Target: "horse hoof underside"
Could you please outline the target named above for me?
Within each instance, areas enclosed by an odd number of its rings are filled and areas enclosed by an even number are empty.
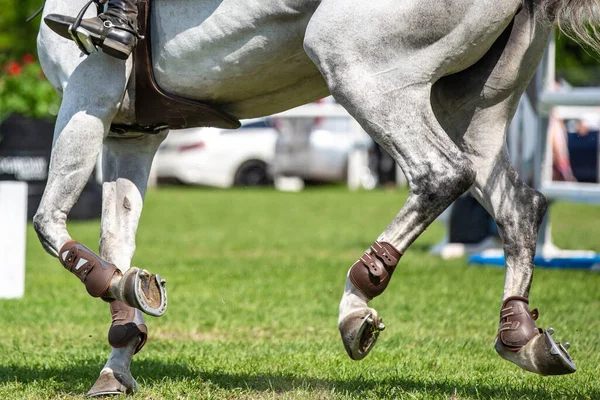
[[[360,360],[366,357],[374,346],[379,336],[380,332],[384,330],[385,326],[382,321],[373,310],[367,309],[355,312],[348,315],[339,325],[339,329],[345,349],[352,360]]]
[[[566,342],[563,344],[555,342],[551,335],[555,332],[551,327],[545,332],[541,333],[536,336],[520,349],[516,351],[503,345],[501,341],[497,339],[495,345],[495,349],[502,358],[511,362],[528,371],[543,375],[561,375],[574,373],[577,369],[568,351],[570,345]]]
[[[137,383],[130,374],[122,374],[116,373],[111,370],[104,370],[90,390],[86,394],[87,397],[91,397],[114,396],[126,394],[134,394],[138,389]]]
[[[152,274],[145,270],[135,267],[131,267],[124,275],[117,285],[121,286],[120,291],[126,303],[133,307],[137,308],[143,312],[152,316],[159,317],[165,313],[167,308],[167,304],[166,281],[157,274]]]

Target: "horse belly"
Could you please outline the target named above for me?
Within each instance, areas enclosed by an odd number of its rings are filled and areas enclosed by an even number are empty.
[[[320,1],[312,0],[266,0],[261,1],[243,0],[205,1],[192,0],[170,1],[156,1],[154,10],[153,39],[154,69],[158,84],[167,91],[182,96],[212,103],[240,118],[247,118],[273,113],[306,103],[327,95],[327,87],[319,72],[303,50],[303,41],[306,25]]]

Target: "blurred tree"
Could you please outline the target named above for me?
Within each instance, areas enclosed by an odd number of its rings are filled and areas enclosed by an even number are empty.
[[[14,59],[19,58],[26,54],[36,54],[36,39],[37,33],[41,19],[39,16],[31,22],[26,22],[26,19],[38,9],[42,4],[44,0],[0,0],[0,41],[0,63],[4,62],[9,59]]]
[[[42,4],[44,0],[0,0],[0,54],[0,122],[13,113],[35,118],[41,118],[54,117],[58,111],[59,99],[53,87],[45,78],[37,61],[36,38],[41,20],[39,16],[30,22],[26,22],[27,18],[35,12]]]
[[[557,76],[564,79],[573,86],[600,86],[600,57],[589,48],[585,48],[573,41],[565,35],[558,32],[556,34],[556,66]]]

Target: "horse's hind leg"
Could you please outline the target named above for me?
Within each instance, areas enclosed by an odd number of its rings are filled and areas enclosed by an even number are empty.
[[[142,209],[151,163],[156,150],[166,134],[143,136],[135,139],[107,138],[103,155],[103,208],[100,247],[100,254],[103,259],[118,266],[124,271],[129,269],[135,249],[135,236]],[[141,311],[116,300],[110,303],[112,322],[108,336],[109,343],[112,347],[111,353],[96,382],[90,390],[87,396],[96,396],[112,394],[132,393],[137,390],[137,384],[130,373],[130,365],[132,358],[145,344],[147,336],[147,329]]]
[[[453,139],[465,152],[477,170],[477,177],[471,191],[491,214],[497,223],[504,242],[506,265],[505,284],[496,349],[501,356],[527,370],[544,375],[570,373],[576,371],[567,351],[536,327],[537,311],[529,311],[528,298],[533,275],[533,265],[539,226],[545,213],[547,204],[543,195],[522,182],[511,165],[505,142],[505,134],[508,122],[513,115],[520,97],[534,72],[543,51],[548,35],[548,28],[537,24],[526,9],[517,16],[513,25],[506,30],[483,59],[466,71],[442,79],[434,87],[432,101],[437,116]]]
[[[111,122],[119,108],[127,79],[127,64],[101,54],[95,54],[83,61],[73,70],[64,89],[63,101],[58,116],[47,184],[39,207],[34,219],[34,227],[43,246],[48,253],[59,258],[62,265],[82,281],[90,295],[108,300],[117,299],[157,317],[165,312],[165,289],[159,278],[137,268],[124,271],[102,259],[85,246],[72,240],[66,228],[67,217],[91,174]]]
[[[338,323],[343,342],[350,357],[357,360],[365,357],[373,346],[383,325],[375,310],[368,307],[368,301],[384,291],[400,256],[440,213],[472,185],[475,179],[475,170],[471,162],[450,139],[436,119],[430,101],[431,86],[447,68],[460,68],[451,65],[479,55],[465,53],[464,43],[471,41],[484,47],[492,43],[510,21],[513,11],[507,9],[505,19],[500,18],[502,10],[479,31],[468,28],[470,37],[455,36],[452,32],[465,32],[461,25],[462,16],[454,15],[439,22],[444,26],[432,26],[430,32],[423,32],[422,42],[414,24],[416,11],[422,11],[422,15],[447,15],[446,5],[433,1],[425,1],[409,12],[403,8],[403,2],[385,1],[365,7],[363,2],[330,0],[322,3],[310,23],[305,38],[305,48],[325,78],[332,93],[372,137],[399,163],[409,182],[411,193],[402,209],[369,250],[350,269],[340,306]],[[516,9],[518,5],[509,2],[502,5]],[[368,26],[358,21],[369,21]]]
[[[352,359],[361,359],[367,355],[384,326],[374,309],[367,307],[367,302],[384,291],[401,256],[412,243],[453,201],[470,188],[475,178],[475,171],[471,163],[448,138],[435,119],[429,101],[429,85],[409,89],[400,94],[401,100],[382,98],[380,103],[374,104],[369,117],[363,117],[358,113],[354,114],[373,138],[385,148],[400,165],[405,173],[411,190],[409,197],[397,215],[366,253],[349,270],[344,293],[340,304],[338,324],[346,350]],[[396,126],[387,125],[395,121]]]
[[[538,230],[546,210],[547,202],[542,194],[523,183],[512,166],[503,140],[506,124],[504,118],[498,120],[498,112],[504,106],[510,108],[510,104],[504,104],[494,109],[478,110],[476,117],[486,121],[486,126],[481,130],[476,126],[468,131],[463,143],[477,170],[477,179],[471,191],[491,214],[497,224],[504,243],[505,263],[506,270],[503,299],[500,316],[500,323],[495,348],[502,357],[529,371],[545,375],[557,375],[575,372],[576,368],[567,350],[550,337],[553,331],[544,332],[536,326],[537,310],[529,311],[529,293],[532,281],[534,266],[533,261],[536,249]]]
[[[390,98],[383,97],[373,104],[368,117],[356,109],[353,115],[376,141],[384,147],[401,166],[407,177],[411,192],[402,209],[369,249],[349,270],[344,293],[340,304],[338,324],[344,345],[350,357],[354,359],[363,359],[374,345],[380,331],[385,327],[375,310],[367,306],[368,302],[384,291],[401,256],[410,245],[453,201],[470,188],[475,178],[475,171],[471,163],[450,140],[435,119],[429,100],[429,86],[425,84],[403,91],[398,97]],[[357,98],[358,102],[365,105],[373,98],[361,100]]]

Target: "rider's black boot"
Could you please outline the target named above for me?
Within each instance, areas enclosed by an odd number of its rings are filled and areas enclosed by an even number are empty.
[[[80,25],[74,24],[77,18],[56,14],[47,15],[44,19],[45,23],[54,31],[61,36],[75,41],[82,50],[88,54],[94,50],[93,46],[102,48],[105,53],[120,59],[127,59],[137,43],[138,33],[137,10],[137,0],[108,0],[108,6],[107,11],[94,18],[82,19]]]

